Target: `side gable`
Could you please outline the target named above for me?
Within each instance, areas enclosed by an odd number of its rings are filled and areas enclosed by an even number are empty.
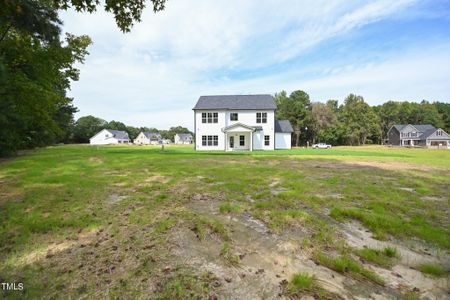
[[[388,138],[389,137],[392,130],[396,131],[399,135],[401,128],[403,128],[404,125],[392,125],[388,131],[387,134]]]
[[[111,134],[112,136],[113,137],[114,137],[113,133],[112,133],[107,129],[103,129],[96,134],[89,139],[91,140],[95,138],[101,134],[102,133],[106,131],[107,132]]]
[[[417,128],[410,124],[409,124],[405,126],[399,131],[402,133],[416,132],[420,132],[419,131]]]
[[[428,140],[450,140],[450,135],[443,130],[444,129],[439,128],[432,133],[425,138]],[[438,133],[438,132],[440,132],[439,136]]]

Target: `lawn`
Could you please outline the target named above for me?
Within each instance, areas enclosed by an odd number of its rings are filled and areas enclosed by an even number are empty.
[[[376,292],[395,297],[425,293],[438,296],[446,294],[441,282],[448,280],[450,241],[450,151],[442,150],[385,148],[381,147],[339,147],[328,150],[302,149],[227,153],[221,152],[195,152],[192,147],[165,146],[164,152],[157,146],[57,146],[26,153],[18,157],[0,162],[0,277],[3,282],[23,282],[24,291],[3,291],[3,296],[9,298],[80,298],[107,297],[111,298],[192,299],[213,297],[232,298],[297,297],[299,292],[327,298],[349,295],[367,297]]]

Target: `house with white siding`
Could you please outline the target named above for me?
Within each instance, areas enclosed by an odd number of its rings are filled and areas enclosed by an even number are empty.
[[[250,151],[259,150],[290,149],[291,145],[292,126],[288,120],[275,120],[275,113],[277,106],[272,95],[222,95],[220,96],[201,96],[194,107],[195,147],[196,150],[223,150],[227,151],[246,150]]]
[[[192,144],[193,142],[193,138],[191,134],[189,133],[176,133],[174,137],[174,143],[177,144]]]
[[[90,138],[90,144],[95,145],[120,144],[123,143],[129,143],[130,141],[129,137],[127,132],[123,131],[108,129],[103,129],[95,135],[94,136]]]

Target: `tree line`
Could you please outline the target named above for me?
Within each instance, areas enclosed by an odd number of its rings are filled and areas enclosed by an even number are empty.
[[[380,105],[371,106],[365,102],[362,96],[351,94],[347,96],[340,106],[337,100],[332,99],[325,102],[312,102],[306,92],[298,90],[288,95],[284,90],[274,95],[278,108],[276,114],[278,119],[288,119],[294,128],[293,145],[298,146],[308,143],[324,142],[336,145],[349,145],[382,144],[387,138],[387,132],[393,124],[430,124],[445,131],[450,133],[450,103],[422,101],[420,103],[405,101],[388,101]]]
[[[28,149],[61,142],[71,142],[72,129],[74,125],[74,114],[77,110],[73,105],[73,99],[66,95],[72,81],[78,81],[79,71],[74,65],[84,62],[88,47],[92,42],[88,35],[76,36],[68,33],[62,36],[62,22],[58,15],[58,11],[72,8],[81,13],[92,13],[100,7],[114,15],[117,26],[124,32],[128,32],[135,22],[140,22],[143,9],[148,5],[156,12],[164,9],[166,0],[122,0],[108,1],[86,0],[0,0],[0,156],[10,155],[21,149]]]
[[[70,138],[69,142],[76,143],[88,143],[90,138],[103,129],[109,129],[126,131],[132,140],[136,138],[140,132],[150,132],[159,133],[163,139],[167,139],[174,141],[175,134],[180,133],[192,133],[187,128],[180,126],[172,127],[168,130],[160,130],[155,128],[143,127],[138,127],[128,126],[121,122],[117,121],[112,121],[108,122],[105,120],[90,115],[88,116],[80,117],[73,125],[69,134]]]

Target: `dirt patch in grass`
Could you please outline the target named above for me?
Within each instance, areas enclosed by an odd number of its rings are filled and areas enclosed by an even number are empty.
[[[196,269],[213,273],[220,280],[221,284],[216,291],[220,298],[233,299],[272,299],[279,298],[283,291],[283,285],[290,276],[299,270],[307,270],[313,273],[324,288],[334,293],[350,297],[345,288],[344,283],[348,280],[338,274],[331,274],[326,268],[318,267],[309,259],[301,255],[294,243],[279,240],[278,238],[270,237],[264,233],[260,233],[230,218],[230,225],[232,233],[232,247],[231,254],[239,259],[231,265],[221,254],[223,245],[220,240],[209,237],[200,241],[193,232],[179,227],[174,234],[173,239],[177,246],[173,251],[174,256],[181,260],[181,263],[189,265]]]
[[[309,252],[302,249],[301,241],[305,234],[300,231],[291,231],[286,235],[275,234],[261,221],[244,212],[230,214],[220,214],[218,210],[218,198],[210,194],[196,194],[191,197],[188,207],[192,209],[215,219],[229,229],[230,235],[229,241],[225,241],[214,235],[205,235],[200,239],[197,231],[189,230],[179,225],[171,234],[171,243],[177,246],[172,249],[173,257],[180,259],[179,263],[188,265],[204,272],[210,272],[220,280],[221,284],[216,290],[219,298],[234,299],[271,299],[283,297],[285,285],[292,275],[301,270],[313,274],[321,288],[338,298],[352,298],[347,288],[358,284],[353,280],[321,266],[317,266],[314,261],[310,259]],[[370,288],[363,293],[367,295],[372,293]],[[311,296],[316,292],[311,291]]]
[[[380,241],[373,238],[372,233],[357,222],[353,221],[343,225],[343,232],[347,242],[350,246],[360,250],[366,247],[382,251],[388,247],[396,249],[399,257],[396,264],[391,269],[387,268],[383,268],[373,265],[370,267],[385,280],[387,286],[398,290],[409,291],[414,291],[423,297],[445,297],[448,284],[445,279],[438,279],[428,278],[415,269],[418,265],[427,264],[433,264],[444,265],[449,264],[449,254],[437,249],[430,249],[427,246],[415,245],[415,251],[400,241],[390,240],[392,241]]]
[[[149,183],[156,182],[164,184],[168,183],[171,179],[171,177],[159,175],[154,175],[149,177],[148,177],[143,180],[143,182]]]
[[[282,180],[279,178],[273,178],[271,184],[270,182],[269,187],[271,194],[276,195],[280,193],[281,192],[286,191],[286,188],[281,185]]]
[[[421,164],[421,165],[405,163],[392,161],[387,162],[371,161],[341,161],[343,163],[350,166],[373,167],[385,170],[392,170],[396,171],[401,170],[418,170],[425,171],[442,170],[444,169],[436,166],[425,165]]]
[[[128,198],[130,196],[124,195],[122,195],[114,193],[112,194],[110,194],[107,199],[107,203],[111,205],[118,203]]]
[[[88,160],[90,164],[96,165],[100,165],[104,163],[105,162],[101,159],[97,157],[90,157],[92,158],[88,158],[90,159]]]
[[[448,198],[443,196],[425,196],[421,198],[424,201],[441,202],[448,201]]]
[[[333,160],[305,160],[300,162],[308,167],[323,168],[337,169],[366,168],[374,168],[391,171],[410,170],[430,171],[443,170],[447,170],[449,169],[436,166],[420,164],[413,164],[401,162],[391,161],[359,161],[355,160],[353,161],[341,160],[337,161]]]
[[[83,231],[72,237],[61,241],[52,243],[46,246],[23,254],[18,256],[6,263],[16,268],[23,267],[27,265],[33,264],[46,258],[50,258],[66,250],[77,246],[78,245],[83,245],[89,243],[94,239],[97,232],[98,232],[97,228]]]

